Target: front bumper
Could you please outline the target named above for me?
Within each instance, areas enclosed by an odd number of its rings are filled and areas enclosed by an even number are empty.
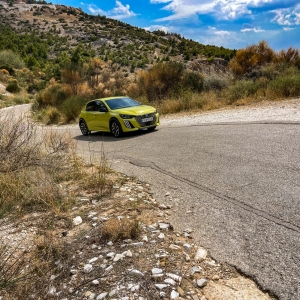
[[[159,115],[158,113],[154,114],[155,113],[151,114],[150,114],[138,116],[128,119],[122,119],[121,121],[121,125],[124,132],[133,131],[155,127],[160,125],[159,119]]]

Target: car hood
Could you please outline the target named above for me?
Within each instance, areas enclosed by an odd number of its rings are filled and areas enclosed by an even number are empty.
[[[113,110],[115,113],[121,114],[136,115],[141,115],[153,113],[155,112],[155,108],[151,106],[144,105],[140,105],[140,106],[125,108]]]

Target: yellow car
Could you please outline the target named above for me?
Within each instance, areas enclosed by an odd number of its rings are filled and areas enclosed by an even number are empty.
[[[120,97],[112,97],[93,100],[88,102],[80,113],[79,120],[79,125],[81,132],[84,136],[88,135],[92,131],[111,132],[115,138],[122,136],[123,132],[129,132],[147,129],[151,131],[155,129],[159,124],[159,115],[154,107],[145,105],[142,105],[134,100],[126,96]]]

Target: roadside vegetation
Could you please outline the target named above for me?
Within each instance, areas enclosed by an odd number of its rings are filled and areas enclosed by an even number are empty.
[[[81,199],[92,199],[101,203],[105,197],[110,195],[114,184],[122,184],[123,178],[111,170],[103,152],[97,160],[91,156],[89,161],[84,161],[76,156],[75,145],[67,132],[59,134],[50,130],[41,130],[26,116],[17,117],[2,111],[0,117],[0,230],[12,229],[7,236],[0,232],[0,295],[5,299],[51,298],[51,283],[49,279],[51,273],[60,283],[60,280],[69,280],[73,254],[77,250],[78,242],[73,244],[65,239],[61,240],[61,233],[67,232],[73,228],[72,219],[78,214],[84,217],[86,213],[83,209]],[[111,219],[102,229],[94,233],[99,240],[105,240],[109,238],[115,240],[130,238],[136,238],[139,232],[139,223],[134,218],[126,220]],[[14,239],[13,235],[23,231],[21,240]],[[80,239],[85,230],[78,232],[74,239]],[[34,235],[28,228],[34,227]]]
[[[105,61],[98,56],[90,56],[80,43],[70,54],[64,52],[60,54],[61,63],[57,65],[52,65],[52,73],[55,68],[55,76],[46,68],[28,67],[19,55],[9,50],[0,51],[0,81],[6,89],[0,96],[0,103],[1,107],[26,103],[33,103],[34,116],[37,120],[47,124],[64,124],[76,121],[81,109],[86,102],[91,99],[120,95],[127,95],[144,104],[150,104],[156,107],[161,114],[195,111],[205,111],[232,105],[244,105],[265,100],[274,100],[300,96],[300,53],[298,49],[291,48],[277,52],[270,48],[264,40],[259,43],[239,50],[222,71],[220,65],[216,64],[217,59],[207,62],[206,69],[193,67],[189,69],[185,63],[171,60],[159,62],[145,69],[136,69],[133,73],[129,73],[115,62],[109,60]]]

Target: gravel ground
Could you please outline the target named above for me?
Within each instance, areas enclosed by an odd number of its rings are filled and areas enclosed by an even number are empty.
[[[197,125],[210,123],[255,122],[289,122],[300,122],[300,99],[293,99],[291,100],[277,101],[275,102],[265,101],[252,105],[226,108],[202,113],[189,114],[185,114],[162,116],[161,121],[162,125],[167,126]]]

